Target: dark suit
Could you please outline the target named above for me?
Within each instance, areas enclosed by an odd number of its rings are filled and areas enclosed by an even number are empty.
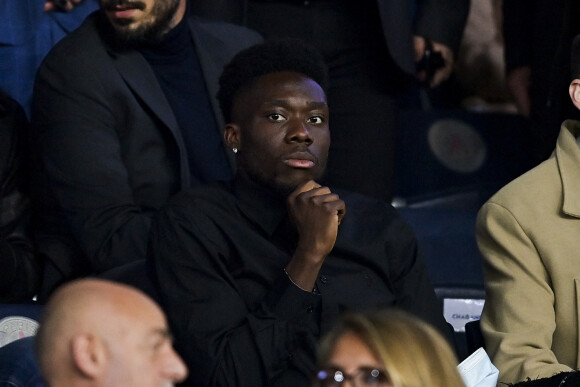
[[[409,89],[414,79],[415,65],[413,35],[420,35],[446,45],[453,50],[457,50],[461,39],[469,8],[469,0],[424,0],[420,1],[382,0],[246,0],[247,14],[242,18],[247,26],[261,33],[265,38],[277,36],[289,36],[302,39],[313,44],[321,50],[329,67],[330,85],[327,94],[332,116],[330,127],[332,138],[325,180],[326,184],[390,200],[392,195],[395,129],[397,125],[398,97]]]
[[[150,66],[138,51],[117,49],[108,43],[106,24],[97,11],[80,28],[63,40],[50,52],[40,69],[36,81],[32,115],[33,137],[38,148],[40,174],[36,191],[40,206],[39,247],[46,260],[43,293],[47,294],[56,285],[64,280],[87,274],[102,273],[144,259],[147,236],[152,216],[174,193],[189,185],[190,174],[183,139],[174,114]],[[222,67],[237,51],[261,40],[258,34],[234,25],[205,22],[190,17],[189,24],[202,69],[220,130],[223,122],[215,96]]]

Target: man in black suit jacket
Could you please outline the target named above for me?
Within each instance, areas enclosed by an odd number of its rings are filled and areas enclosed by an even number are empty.
[[[140,277],[125,273],[144,259],[151,217],[173,194],[185,187],[230,176],[234,172],[231,151],[224,148],[220,129],[223,125],[215,95],[218,77],[224,64],[239,50],[261,40],[258,34],[244,28],[227,24],[201,21],[187,14],[187,0],[145,0],[138,2],[102,0],[100,10],[89,16],[82,26],[58,44],[48,55],[38,72],[35,86],[32,117],[32,136],[35,142],[38,171],[36,194],[39,206],[38,242],[45,266],[41,296],[46,296],[62,281],[88,274],[99,274],[115,279]]]

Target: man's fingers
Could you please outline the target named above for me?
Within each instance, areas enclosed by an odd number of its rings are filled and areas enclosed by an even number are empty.
[[[290,195],[290,197],[295,197],[305,192],[312,191],[310,190],[315,189],[321,187],[318,183],[313,180],[309,180],[296,188]]]
[[[299,187],[288,197],[288,204],[292,207],[299,203],[305,209],[313,205],[316,207],[324,207],[326,212],[337,216],[339,225],[346,212],[346,206],[343,200],[341,200],[338,194],[334,193],[326,186],[322,186],[314,181],[310,180]]]
[[[336,194],[330,194],[323,197],[317,198],[319,202],[317,203],[320,205],[324,205],[326,208],[329,214],[337,214],[338,218],[339,225],[343,218],[346,213],[346,206],[344,201]]]
[[[316,189],[315,189],[308,192],[313,201],[317,204],[320,204],[335,201],[340,199],[338,194],[332,192],[326,187],[321,187]]]

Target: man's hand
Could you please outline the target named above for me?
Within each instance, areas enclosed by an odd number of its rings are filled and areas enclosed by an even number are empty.
[[[59,11],[70,11],[77,5],[84,0],[46,0],[44,7],[44,12]]]
[[[429,84],[432,88],[437,86],[449,78],[453,71],[454,65],[454,55],[451,49],[445,45],[432,40],[433,51],[440,53],[444,61],[444,65],[440,68],[436,70]],[[426,39],[420,36],[414,36],[414,40],[415,62],[419,62],[425,53],[426,45]],[[427,74],[424,72],[418,72],[416,76],[418,80],[422,82],[426,81]]]
[[[288,197],[287,204],[290,218],[296,226],[299,237],[295,253],[286,268],[288,274],[295,284],[305,290],[313,290],[318,273],[324,261],[333,248],[336,241],[339,225],[346,212],[345,202],[336,194],[331,192],[328,187],[323,187],[313,181],[309,181],[299,187]]]

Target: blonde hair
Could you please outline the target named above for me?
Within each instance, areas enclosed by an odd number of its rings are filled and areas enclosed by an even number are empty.
[[[347,314],[324,338],[321,342],[319,354],[319,364],[323,366],[328,363],[336,343],[341,336],[347,333],[351,333],[357,336],[382,362],[392,384],[397,387],[465,387],[457,368],[458,361],[448,342],[432,326],[405,312],[397,310],[370,313],[359,313]]]

